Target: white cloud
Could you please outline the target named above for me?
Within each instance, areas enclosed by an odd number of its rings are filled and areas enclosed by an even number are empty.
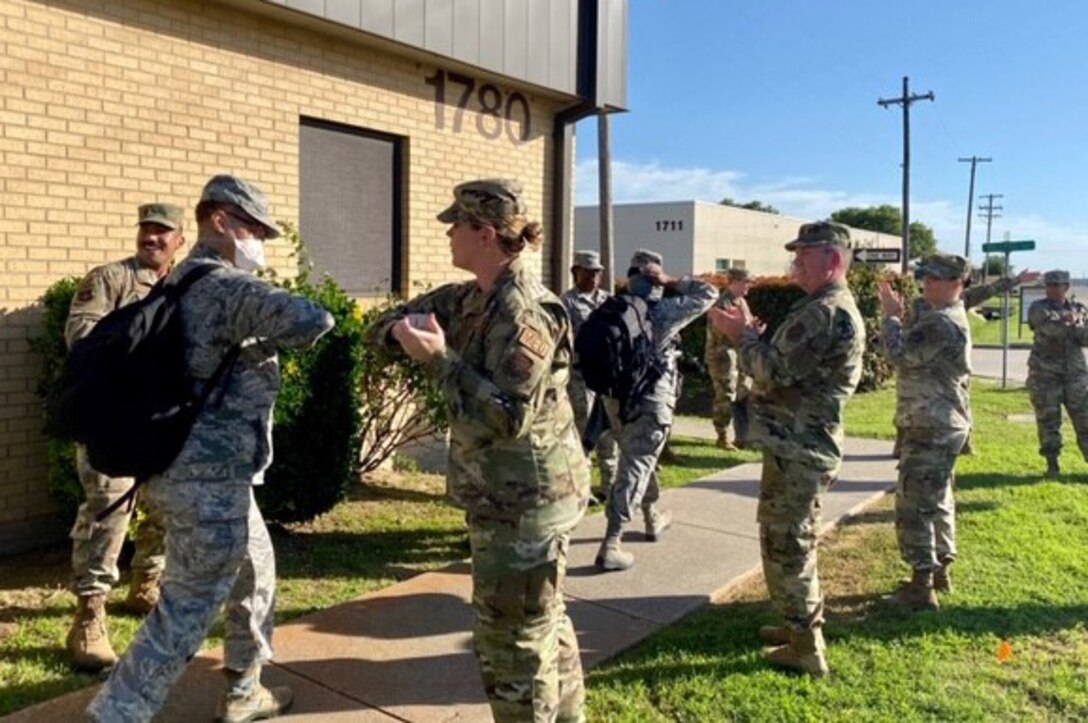
[[[784,214],[807,219],[827,218],[834,211],[848,206],[901,205],[899,194],[860,194],[819,187],[817,179],[799,176],[758,183],[746,183],[747,173],[735,170],[718,170],[701,167],[668,167],[657,162],[641,163],[613,160],[612,192],[614,203],[697,200],[715,203],[728,196],[742,202],[758,200],[776,207]],[[1037,239],[1037,252],[1013,256],[1013,262],[1019,268],[1068,268],[1076,275],[1088,275],[1088,228],[1082,225],[1064,225],[1030,214],[1008,214],[994,221],[990,240],[1001,241],[1008,229],[1014,239]],[[943,251],[963,253],[966,212],[962,202],[939,200],[912,200],[911,217],[932,227]],[[596,205],[599,191],[596,159],[589,159],[576,164],[576,204]],[[972,258],[981,260],[981,247],[985,240],[985,222],[977,217],[977,206],[972,225]]]

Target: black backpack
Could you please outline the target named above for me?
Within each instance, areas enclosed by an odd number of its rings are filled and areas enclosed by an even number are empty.
[[[240,346],[234,345],[221,363],[201,395],[193,396],[188,382],[179,301],[188,288],[217,267],[213,264],[200,264],[179,280],[160,281],[145,298],[112,311],[97,323],[89,335],[76,341],[68,352],[57,384],[48,398],[48,433],[84,444],[92,468],[111,477],[135,477],[137,482],[129,494],[98,516],[102,519],[133,494],[137,486],[145,479],[166,469],[178,456],[202,407],[239,355]]]
[[[628,421],[636,405],[663,373],[665,368],[661,355],[657,351],[647,301],[634,295],[613,295],[593,311],[579,329],[574,346],[578,359],[578,368],[588,389],[598,393],[619,400],[624,421]]]

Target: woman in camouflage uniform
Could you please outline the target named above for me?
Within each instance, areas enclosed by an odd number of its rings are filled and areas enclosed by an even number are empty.
[[[576,431],[567,392],[572,352],[570,321],[560,301],[529,272],[519,254],[541,246],[542,227],[527,221],[520,187],[512,181],[496,179],[467,182],[454,188],[455,202],[436,218],[448,225],[453,266],[473,273],[474,281],[446,285],[406,303],[378,321],[372,339],[424,363],[443,386],[449,407],[450,431],[448,490],[453,502],[466,510],[473,564],[474,644],[485,688],[496,721],[583,721],[584,693],[577,641],[561,595],[570,533],[582,516],[589,496],[589,471]]]

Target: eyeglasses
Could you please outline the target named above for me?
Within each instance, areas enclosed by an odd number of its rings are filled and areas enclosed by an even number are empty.
[[[226,215],[242,223],[249,230],[252,235],[263,242],[268,238],[270,232],[265,226],[249,216],[233,212],[229,210],[223,210]]]

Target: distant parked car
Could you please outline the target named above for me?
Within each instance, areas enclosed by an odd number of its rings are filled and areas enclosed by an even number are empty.
[[[1001,319],[1004,311],[1001,306],[986,306],[980,308],[979,312],[987,321],[991,321]],[[1010,306],[1009,312],[1011,313],[1012,309]]]

